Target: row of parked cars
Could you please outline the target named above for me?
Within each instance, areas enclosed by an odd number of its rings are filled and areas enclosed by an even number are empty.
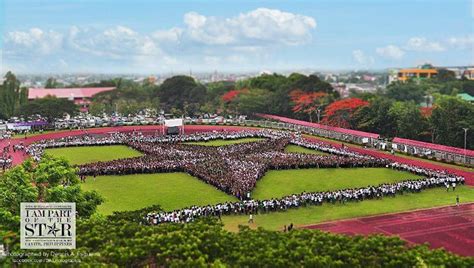
[[[85,128],[115,126],[145,125],[156,125],[163,124],[164,120],[173,116],[169,115],[162,115],[157,117],[137,115],[137,116],[128,117],[114,116],[95,117],[91,116],[79,116],[55,120],[54,125],[55,130],[56,129]],[[206,115],[199,117],[187,117],[183,118],[184,124],[227,124],[238,123],[245,120],[245,116],[231,117],[224,118],[226,117],[215,115]]]
[[[129,117],[91,117],[80,116],[76,117],[62,119],[58,119],[54,121],[54,127],[55,129],[82,128],[102,127],[111,126],[118,126],[141,125],[148,125],[155,124],[159,123],[156,118],[150,117],[141,116]]]
[[[87,128],[99,127],[118,126],[145,125],[156,125],[163,124],[165,119],[174,118],[172,115],[165,114],[158,116],[139,115],[133,116],[94,116],[83,114],[77,116],[71,117],[68,116],[64,118],[54,120],[53,123],[47,123],[47,120],[39,117],[30,120],[26,120],[22,118],[12,118],[7,121],[0,121],[0,132],[4,132],[8,130],[17,133],[32,132],[48,129],[64,129]],[[183,117],[184,124],[236,124],[240,123],[246,119],[246,116],[226,117],[218,115],[212,115],[207,114],[197,117]],[[44,124],[37,124],[41,122]]]

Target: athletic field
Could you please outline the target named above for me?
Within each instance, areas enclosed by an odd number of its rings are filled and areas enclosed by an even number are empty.
[[[56,157],[63,157],[70,161],[71,164],[77,165],[94,162],[103,161],[109,161],[122,158],[128,158],[132,157],[141,156],[141,153],[133,149],[126,146],[120,145],[112,145],[110,146],[94,146],[72,147],[62,148],[46,149],[45,151],[46,153]]]
[[[235,197],[227,194],[185,173],[163,173],[159,174],[139,174],[120,176],[100,176],[95,179],[88,177],[86,182],[81,186],[86,190],[96,190],[107,200],[99,207],[98,212],[102,214],[109,214],[115,211],[133,210],[152,205],[159,204],[166,210],[172,210],[194,205],[205,205],[228,201],[236,201]],[[253,199],[271,199],[302,192],[323,191],[362,187],[384,183],[391,183],[403,180],[417,178],[414,174],[383,168],[361,168],[276,170],[269,171],[258,183],[252,194]],[[314,206],[255,216],[254,224],[250,227],[262,227],[270,229],[282,229],[284,225],[292,223],[297,226],[312,224],[325,221],[395,212],[453,204],[456,196],[453,192],[446,193],[445,189],[434,189],[415,194],[407,194],[393,198],[386,198],[379,200],[367,200],[359,203],[349,202],[345,204]],[[58,156],[62,156],[76,164],[98,161],[104,161],[141,155],[140,153],[125,146],[94,146],[51,149],[46,152]],[[248,216],[225,216],[223,221],[228,229],[237,230],[239,225],[247,225]],[[456,194],[460,196],[461,202],[474,202],[474,191],[467,186],[457,188]],[[201,143],[208,146],[218,146],[253,141],[257,139],[241,139],[237,140],[217,140]],[[306,153],[319,152],[297,146],[290,145],[287,151]]]

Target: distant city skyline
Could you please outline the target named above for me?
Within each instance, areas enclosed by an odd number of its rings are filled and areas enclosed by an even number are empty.
[[[453,66],[474,65],[474,1],[465,0],[443,1],[378,1],[372,0],[346,1],[203,1],[119,1],[104,0],[98,1],[34,0],[0,0],[0,28],[2,33],[0,42],[1,74],[9,70],[18,73],[129,73],[145,74],[199,72],[214,72],[280,71],[303,69],[325,70],[380,69],[414,66],[428,62],[436,66]]]

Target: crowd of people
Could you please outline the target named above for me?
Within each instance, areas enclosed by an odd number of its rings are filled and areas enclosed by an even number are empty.
[[[129,142],[129,146],[145,153],[145,156],[135,158],[121,159],[108,162],[98,162],[83,165],[79,167],[79,174],[96,176],[101,175],[115,175],[141,173],[151,173],[177,171],[186,172],[214,186],[223,191],[236,196],[241,199],[254,188],[258,179],[262,177],[268,169],[287,169],[317,167],[323,168],[342,167],[354,167],[383,166],[387,164],[386,160],[360,156],[347,156],[333,155],[327,156],[296,153],[285,153],[284,149],[291,140],[286,138],[269,138],[261,141],[237,144],[219,147],[214,147],[176,143]]]
[[[146,221],[150,224],[157,224],[170,222],[177,223],[187,223],[201,217],[207,217],[211,216],[220,217],[224,215],[252,215],[277,211],[284,211],[288,209],[293,208],[315,205],[321,205],[324,203],[343,203],[353,201],[362,201],[368,199],[377,199],[385,197],[393,197],[397,194],[412,193],[416,193],[428,188],[441,187],[447,183],[464,184],[464,178],[451,176],[444,176],[440,177],[436,177],[408,180],[395,183],[385,184],[381,184],[377,186],[369,186],[365,187],[323,192],[306,192],[291,195],[280,198],[276,198],[265,200],[247,200],[236,202],[227,202],[214,205],[200,206],[194,206],[178,210],[167,212],[152,211],[146,215]],[[253,221],[253,217],[249,218]]]
[[[268,169],[320,168],[353,167],[380,167],[390,163],[386,160],[357,154],[345,149],[339,149],[323,144],[319,144],[306,141],[299,135],[291,132],[264,130],[259,131],[225,132],[210,132],[176,136],[146,136],[139,133],[118,133],[105,136],[93,136],[71,137],[54,140],[42,141],[27,149],[34,154],[35,160],[40,156],[44,148],[120,144],[124,144],[146,154],[140,157],[121,159],[105,162],[98,162],[86,164],[79,166],[79,175],[84,176],[115,175],[180,171],[186,172],[227,193],[234,195],[240,199],[245,199],[248,193],[255,187],[257,180],[263,176]],[[206,141],[216,139],[237,139],[246,137],[257,137],[266,138],[259,141],[216,147],[188,144],[182,143],[189,141]],[[292,153],[284,152],[285,147],[290,143],[329,153],[329,156],[312,154]]]
[[[46,148],[81,146],[126,145],[143,153],[143,156],[114,160],[106,162],[95,162],[78,166],[78,173],[82,180],[89,176],[168,172],[186,172],[223,191],[239,198],[240,202],[230,202],[199,207],[197,206],[169,212],[150,212],[146,219],[151,225],[166,222],[188,222],[203,216],[217,216],[233,214],[256,214],[302,206],[339,202],[358,201],[411,192],[417,192],[427,188],[464,183],[464,178],[454,176],[443,171],[431,170],[405,164],[393,163],[389,160],[360,154],[352,151],[348,147],[337,148],[325,143],[320,143],[304,139],[300,134],[286,131],[262,130],[233,132],[210,132],[171,136],[145,135],[139,132],[123,133],[110,133],[106,135],[83,135],[51,140],[43,140],[24,148],[16,148],[27,151],[35,160],[39,161]],[[386,167],[410,172],[424,177],[391,184],[333,191],[296,194],[277,199],[263,200],[252,200],[249,194],[268,169],[322,168],[338,168],[340,167]],[[252,137],[262,138],[262,140],[215,147],[190,144],[185,142],[238,139]],[[327,153],[327,155],[295,153],[284,152],[288,143]]]
[[[0,141],[2,140],[6,140],[11,138],[12,137],[12,133],[13,132],[9,131],[0,130]]]
[[[3,172],[4,171],[12,166],[13,159],[11,153],[10,155],[10,151],[12,147],[10,142],[8,142],[8,144],[2,148],[0,148],[0,168]],[[15,150],[15,148],[13,145],[13,149]]]

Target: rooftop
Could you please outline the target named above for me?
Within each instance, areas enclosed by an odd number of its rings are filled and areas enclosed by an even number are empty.
[[[41,98],[45,97],[49,95],[51,96],[55,96],[58,98],[89,98],[99,93],[114,90],[116,87],[100,87],[96,88],[51,88],[53,89],[45,88],[30,88],[28,92],[28,99],[32,99]]]

